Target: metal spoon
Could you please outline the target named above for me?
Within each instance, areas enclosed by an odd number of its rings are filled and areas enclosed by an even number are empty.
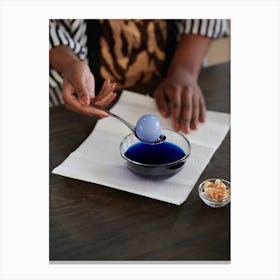
[[[159,144],[165,141],[166,140],[166,136],[161,134],[159,137],[159,138],[152,142],[148,142],[144,141],[138,137],[136,133],[135,126],[130,123],[124,119],[117,115],[105,109],[95,105],[91,105],[95,108],[103,111],[107,113],[111,116],[117,119],[127,126],[140,141],[144,143],[152,145]]]

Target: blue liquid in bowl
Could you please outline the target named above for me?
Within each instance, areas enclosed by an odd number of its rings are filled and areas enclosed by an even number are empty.
[[[163,130],[163,134],[170,140],[168,140],[156,145],[151,145],[141,142],[132,134],[126,136],[120,144],[120,150],[121,156],[125,159],[126,165],[132,172],[150,179],[160,180],[169,178],[179,172],[183,167],[190,154],[191,148],[189,141],[182,135],[176,132],[169,130]]]
[[[184,151],[178,146],[172,143],[168,142],[164,142],[160,144],[156,145],[151,145],[140,142],[133,145],[125,152],[125,156],[133,161],[138,162],[143,164],[158,165],[171,163],[177,161],[181,159],[186,155]]]

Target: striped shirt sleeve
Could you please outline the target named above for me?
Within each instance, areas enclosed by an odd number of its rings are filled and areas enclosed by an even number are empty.
[[[226,19],[189,19],[184,21],[184,26],[180,28],[181,32],[181,33],[188,34],[197,34],[208,37],[214,39],[218,39],[220,38],[229,36],[230,33],[228,23]]]
[[[50,20],[49,25],[49,47],[50,49],[54,47],[59,45],[63,45],[67,46],[72,49],[72,50],[81,60],[85,60],[87,56],[87,45],[86,25],[85,21],[80,19],[74,20]]]
[[[78,58],[87,62],[87,46],[86,23],[84,20],[78,19],[72,20],[68,19],[62,20],[55,20],[51,19],[49,22],[49,50],[56,46],[63,45],[67,46],[76,54]],[[63,78],[61,74],[55,70],[50,68],[49,75],[49,104],[51,107],[56,105],[63,104],[62,93],[62,86]]]

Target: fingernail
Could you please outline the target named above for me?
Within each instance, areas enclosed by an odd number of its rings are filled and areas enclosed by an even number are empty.
[[[88,98],[86,96],[82,96],[80,100],[81,105],[85,107],[88,106]]]
[[[186,124],[185,133],[189,133],[190,131],[190,124],[188,121]]]
[[[174,126],[175,130],[175,131],[179,131],[179,126],[178,122],[175,122]]]
[[[192,129],[196,129],[195,130],[198,128],[198,124],[197,121],[194,121],[192,124]]]
[[[167,115],[166,111],[162,110],[161,109],[161,113],[163,117],[166,117]]]
[[[110,115],[106,113],[103,114],[101,114],[100,117],[108,117]]]

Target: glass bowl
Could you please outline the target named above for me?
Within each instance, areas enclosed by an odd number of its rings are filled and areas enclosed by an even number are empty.
[[[128,135],[121,141],[120,148],[120,154],[125,161],[126,165],[132,172],[150,179],[165,179],[171,177],[181,170],[190,154],[191,148],[189,141],[180,133],[167,129],[163,129],[162,132],[166,137],[165,142],[155,145],[144,144],[132,133]],[[130,150],[137,148],[139,153],[137,157],[131,156]]]
[[[218,179],[208,179],[204,181],[199,185],[198,190],[199,195],[203,202],[207,205],[211,207],[216,208],[222,207],[226,205],[230,202],[230,196],[231,198],[230,191],[231,189],[230,182],[223,179],[222,179],[216,178]],[[229,196],[222,198],[224,197],[216,198],[215,200],[215,193],[212,192],[212,196],[209,196],[205,190],[207,187],[207,183],[208,185],[216,182],[216,180],[220,180],[221,184],[222,183],[226,190],[229,190]],[[216,196],[220,194],[216,192]]]

